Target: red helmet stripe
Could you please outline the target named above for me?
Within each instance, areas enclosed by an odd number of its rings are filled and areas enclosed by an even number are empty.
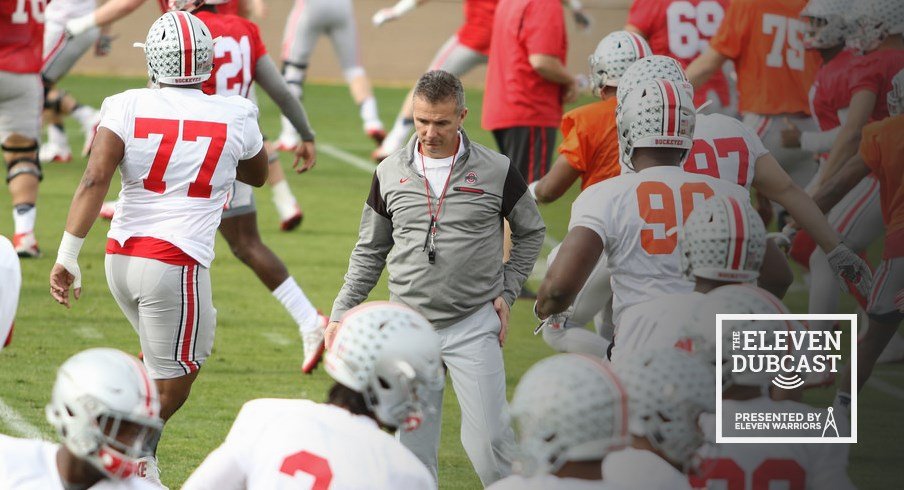
[[[646,49],[643,39],[638,35],[634,33],[628,32],[629,35],[634,43],[637,54],[637,59],[640,59],[649,56],[649,54]]]
[[[674,136],[678,136],[677,123],[678,95],[676,89],[672,83],[668,81],[662,80],[659,83],[665,96],[665,100],[667,104],[665,112],[666,114],[665,135]]]
[[[149,376],[140,363],[130,357],[129,359],[133,364],[136,370],[139,374],[139,377],[142,381],[141,391],[144,395],[145,401],[145,407],[150,417],[153,417],[157,415],[153,411],[151,382]]]
[[[744,257],[746,249],[744,245],[745,241],[745,216],[738,201],[733,198],[728,198],[731,209],[730,221],[734,224],[735,231],[730,239],[733,243],[734,251],[732,258],[731,265],[731,270],[740,270]]]
[[[193,54],[193,34],[189,18],[186,12],[179,11],[175,13],[179,20],[179,26],[180,36],[183,46],[183,57],[182,61],[183,71],[183,76],[189,77],[195,75],[195,58]]]

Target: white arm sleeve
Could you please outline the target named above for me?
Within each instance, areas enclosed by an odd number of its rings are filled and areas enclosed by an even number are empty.
[[[183,490],[202,490],[206,489],[229,490],[245,490],[246,477],[239,460],[228,444],[225,443],[212,452],[192,474],[183,486]]]
[[[801,134],[801,149],[816,153],[825,153],[830,151],[834,142],[837,138],[842,126],[839,126],[831,130],[818,132],[814,131],[806,131]]]

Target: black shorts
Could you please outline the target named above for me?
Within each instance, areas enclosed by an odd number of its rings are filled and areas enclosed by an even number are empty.
[[[501,153],[507,156],[519,170],[525,181],[529,184],[541,179],[550,170],[556,139],[557,127],[536,127],[520,126],[493,130],[493,134]]]

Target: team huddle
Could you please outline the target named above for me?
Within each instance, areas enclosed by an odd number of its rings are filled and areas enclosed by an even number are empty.
[[[115,349],[97,347],[73,355],[59,369],[46,414],[61,443],[0,436],[0,488],[164,488],[156,449],[169,419],[182,407],[213,349],[217,318],[210,273],[217,230],[297,323],[302,343],[301,372],[310,374],[322,362],[333,383],[323,404],[301,399],[256,399],[244,403],[225,439],[193,472],[182,488],[437,488],[443,395],[447,373],[461,409],[461,443],[483,487],[498,489],[622,489],[742,488],[849,489],[848,444],[734,444],[717,442],[717,396],[729,413],[807,409],[802,392],[813,387],[838,387],[830,412],[836,432],[850,432],[852,394],[864,386],[876,364],[904,358],[904,164],[904,1],[892,0],[633,0],[625,28],[606,35],[588,58],[593,101],[563,114],[563,105],[577,98],[578,80],[565,69],[566,34],[560,0],[465,0],[465,25],[445,43],[412,89],[388,133],[377,115],[377,102],[358,56],[351,1],[299,0],[288,17],[279,70],[247,12],[263,9],[263,1],[167,0],[142,44],[149,84],[111,96],[96,110],[55,85],[91,46],[101,55],[110,50],[109,27],[144,1],[14,0],[0,8],[0,134],[16,228],[12,242],[0,238],[0,346],[9,345],[20,285],[19,260],[41,256],[34,232],[42,164],[73,157],[61,121],[71,115],[83,129],[88,164],[74,194],[49,282],[51,296],[67,309],[81,294],[80,249],[97,218],[111,219],[103,268],[113,298],[139,338],[140,359]],[[301,101],[312,48],[320,35],[329,35],[377,162],[347,273],[329,314],[320,314],[258,231],[254,188],[270,184],[282,231],[297,228],[304,217],[278,162],[279,152],[291,152],[299,174],[316,164],[315,132]],[[717,330],[717,314],[788,315],[783,299],[795,279],[789,261],[797,261],[809,275],[809,314],[838,313],[840,295],[851,294],[869,319],[856,344],[856,379],[847,365],[835,376],[811,374],[795,389],[775,389],[772,372],[729,366],[731,340],[756,332],[783,334],[836,330],[833,321],[733,320]],[[513,303],[531,296],[539,336],[557,353],[531,366],[507,401],[503,350]],[[567,236],[547,257],[547,268],[536,294],[524,287],[547,235],[538,206],[560,199],[579,178],[581,191],[572,206]],[[494,136],[499,152],[473,141],[462,127],[468,112],[460,76],[482,63],[489,65],[481,125]],[[270,143],[260,132],[255,81],[281,110],[281,133]],[[402,0],[372,16],[377,27],[400,17],[424,1]],[[366,301],[386,269],[391,301]],[[865,251],[882,237],[881,263],[870,265]],[[103,202],[118,170],[122,186],[116,202]],[[567,2],[579,26],[590,22],[579,1]],[[807,361],[808,352],[788,347],[788,359]]]

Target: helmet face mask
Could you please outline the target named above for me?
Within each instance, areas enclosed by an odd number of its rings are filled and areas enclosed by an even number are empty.
[[[376,301],[363,304],[349,311],[343,316],[339,331],[325,360],[326,371],[336,381],[349,388],[362,394],[368,408],[379,422],[387,427],[414,430],[419,426],[432,391],[441,389],[445,379],[440,357],[440,341],[431,324],[420,314],[404,305],[382,301]]]
[[[200,84],[210,78],[213,67],[213,41],[210,31],[200,19],[184,10],[164,13],[151,27],[143,47],[147,61],[149,78],[152,84],[185,85]]]
[[[600,461],[610,452],[623,448],[630,443],[627,422],[628,401],[624,387],[614,372],[597,359],[577,354],[560,354],[542,360],[530,368],[518,383],[509,408],[509,413],[516,431],[518,442],[517,462],[520,466],[519,473],[529,476],[554,473],[568,461]]]
[[[805,9],[801,12],[801,16],[806,23],[803,39],[806,49],[827,49],[844,46],[848,31],[848,27],[844,17],[850,8],[851,0],[810,0]]]
[[[645,39],[638,35],[627,31],[614,31],[601,40],[593,54],[589,58],[591,84],[595,95],[599,96],[601,90],[605,87],[617,87],[620,78],[631,65],[639,59],[651,55],[652,51]]]
[[[885,39],[892,35],[904,34],[904,8],[899,0],[859,0],[853,3],[844,20],[850,28],[846,43],[848,47],[862,53],[868,53],[877,49]]]
[[[56,428],[66,448],[75,456],[86,461],[107,476],[113,478],[127,478],[137,472],[139,460],[152,455],[163,425],[159,415],[159,400],[155,386],[137,359],[114,349],[91,349],[73,356],[60,367],[50,403],[45,410],[48,421]]]
[[[892,90],[888,92],[887,99],[888,108],[890,116],[896,116],[904,114],[904,69],[895,75],[892,80]]]
[[[681,249],[682,268],[686,277],[693,282],[697,277],[724,282],[750,282],[755,280],[759,275],[766,249],[766,231],[761,219],[755,209],[747,202],[742,202],[728,196],[715,196],[698,205],[687,219],[683,228],[679,230],[679,245]]]

